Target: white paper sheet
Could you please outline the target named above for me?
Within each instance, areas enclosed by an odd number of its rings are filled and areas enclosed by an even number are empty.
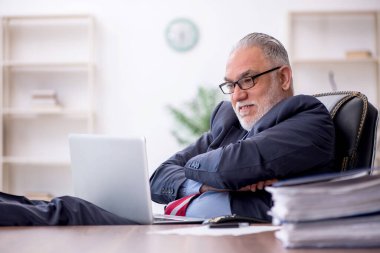
[[[259,233],[263,232],[279,230],[281,226],[251,226],[236,228],[209,228],[206,224],[201,226],[195,226],[191,227],[174,229],[164,230],[158,231],[148,232],[149,234],[172,235],[187,235],[210,236],[224,236],[228,235],[237,236],[249,234]]]

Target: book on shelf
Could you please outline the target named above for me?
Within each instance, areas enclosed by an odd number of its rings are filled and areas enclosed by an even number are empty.
[[[367,173],[371,170],[361,170],[352,172],[338,174],[334,173],[328,178],[326,173],[324,181],[322,176],[317,176],[317,180],[313,182],[313,177],[300,178],[297,182],[280,183],[266,189],[271,193],[274,204],[270,211],[275,225],[281,224],[281,230],[276,233],[276,237],[281,240],[285,247],[291,248],[310,247],[380,247],[380,174],[376,172],[370,175]],[[300,183],[304,180],[304,184]]]
[[[346,58],[349,59],[368,59],[372,58],[372,54],[371,51],[367,50],[349,50],[351,51],[346,51]]]

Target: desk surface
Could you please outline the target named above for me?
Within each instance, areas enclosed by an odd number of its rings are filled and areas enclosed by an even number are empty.
[[[6,227],[0,228],[0,253],[13,252],[21,253],[26,252],[36,252],[40,253],[49,252],[59,253],[78,252],[105,253],[122,252],[141,253],[150,252],[154,253],[163,252],[167,253],[190,252],[214,252],[219,253],[232,252],[243,253],[247,252],[252,253],[280,253],[284,252],[301,253],[338,253],[342,252],[347,253],[359,253],[380,252],[380,249],[358,249],[308,250],[304,249],[292,250],[287,250],[282,247],[281,242],[275,239],[273,232],[267,232],[242,236],[205,237],[195,236],[164,235],[148,234],[147,231],[153,231],[176,228],[190,225],[152,225],[148,226],[88,226],[66,227]]]

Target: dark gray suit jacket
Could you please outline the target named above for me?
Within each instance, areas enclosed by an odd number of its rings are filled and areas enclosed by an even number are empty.
[[[167,203],[176,199],[181,184],[188,178],[216,188],[236,190],[244,186],[261,181],[275,178],[282,179],[331,171],[333,170],[335,137],[335,130],[329,113],[324,106],[318,100],[310,96],[300,95],[286,99],[275,106],[259,120],[248,134],[241,126],[229,102],[223,102],[218,105],[212,114],[210,131],[204,134],[194,143],[165,161],[155,172],[150,179],[153,201],[160,203]],[[266,220],[271,220],[267,213],[272,204],[270,193],[265,191],[247,192],[235,192],[230,192],[231,208],[231,213]]]

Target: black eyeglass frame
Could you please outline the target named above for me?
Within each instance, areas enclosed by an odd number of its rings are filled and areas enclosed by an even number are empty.
[[[271,72],[281,68],[283,66],[279,66],[274,68],[273,68],[258,74],[250,76],[243,77],[238,80],[235,82],[225,82],[219,85],[219,87],[224,94],[233,94],[233,91],[229,93],[224,92],[222,87],[228,84],[233,84],[234,89],[235,88],[237,84],[241,90],[247,90],[255,86],[255,79],[263,75]],[[251,78],[252,82],[252,86],[251,86],[247,88],[242,88],[240,83],[238,82],[246,78]]]

